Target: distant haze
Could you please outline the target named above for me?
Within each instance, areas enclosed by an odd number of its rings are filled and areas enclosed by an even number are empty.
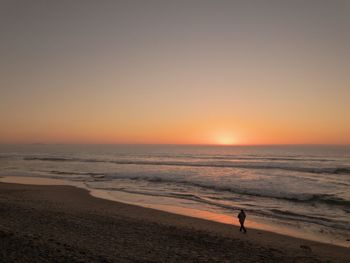
[[[29,1],[3,0],[0,4],[0,143],[152,143],[199,144],[350,144],[350,1],[303,1],[204,1],[129,0],[121,1]]]

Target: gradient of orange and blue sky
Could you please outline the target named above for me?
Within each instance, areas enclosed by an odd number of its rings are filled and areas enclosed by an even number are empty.
[[[180,0],[174,1],[158,0],[93,1],[87,0],[34,1],[1,0],[0,5],[0,143],[154,143],[211,144],[350,144],[350,1],[333,0],[272,1]]]

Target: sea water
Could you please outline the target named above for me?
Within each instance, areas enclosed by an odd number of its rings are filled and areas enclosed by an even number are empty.
[[[188,146],[163,145],[0,145],[0,176],[61,179],[74,183],[79,182],[95,193],[108,193],[110,198],[117,200],[156,208],[230,223],[226,218],[232,218],[232,223],[237,223],[236,215],[239,209],[244,209],[252,226],[273,231],[340,245],[349,246],[350,230],[350,147],[342,146]]]

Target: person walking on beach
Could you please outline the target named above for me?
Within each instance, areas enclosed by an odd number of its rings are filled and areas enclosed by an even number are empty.
[[[245,234],[247,232],[245,226],[244,228],[244,224],[246,217],[246,215],[243,209],[241,209],[240,214],[239,212],[238,217],[240,225],[240,232],[243,231],[244,231]]]

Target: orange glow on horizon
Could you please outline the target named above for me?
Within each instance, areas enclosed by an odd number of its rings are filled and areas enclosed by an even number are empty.
[[[54,126],[50,129],[47,127],[37,130],[22,129],[21,131],[13,132],[3,132],[0,143],[42,143],[95,144],[157,144],[212,145],[261,145],[298,144],[332,144],[347,144],[348,140],[347,134],[333,133],[323,131],[318,134],[312,130],[308,131],[288,130],[266,125],[264,128],[259,125],[249,127],[243,123],[239,123],[243,128],[238,129],[238,125],[220,130],[213,131],[212,127],[219,126],[215,122],[202,124],[199,122],[190,124],[186,123],[169,125],[169,127],[156,126],[150,127],[146,125],[137,128],[133,127],[129,127],[122,129],[104,124],[100,123],[99,125],[93,123],[87,124],[82,127],[71,127],[64,130]]]
[[[57,1],[45,4],[45,13],[41,4],[31,4],[31,9],[8,0],[2,18],[7,27],[3,29],[0,68],[0,144],[40,143],[55,144],[170,144],[215,145],[262,145],[311,144],[350,145],[350,66],[349,38],[350,16],[342,1],[316,1],[311,4],[306,1],[267,1],[263,4],[255,5],[245,1],[204,1],[175,1],[170,5],[155,1],[141,1],[136,5],[123,1],[106,1],[102,4],[97,1]]]
[[[227,132],[223,132],[216,134],[214,137],[213,143],[215,144],[222,145],[232,145],[239,144],[239,143],[235,137],[231,134]]]

